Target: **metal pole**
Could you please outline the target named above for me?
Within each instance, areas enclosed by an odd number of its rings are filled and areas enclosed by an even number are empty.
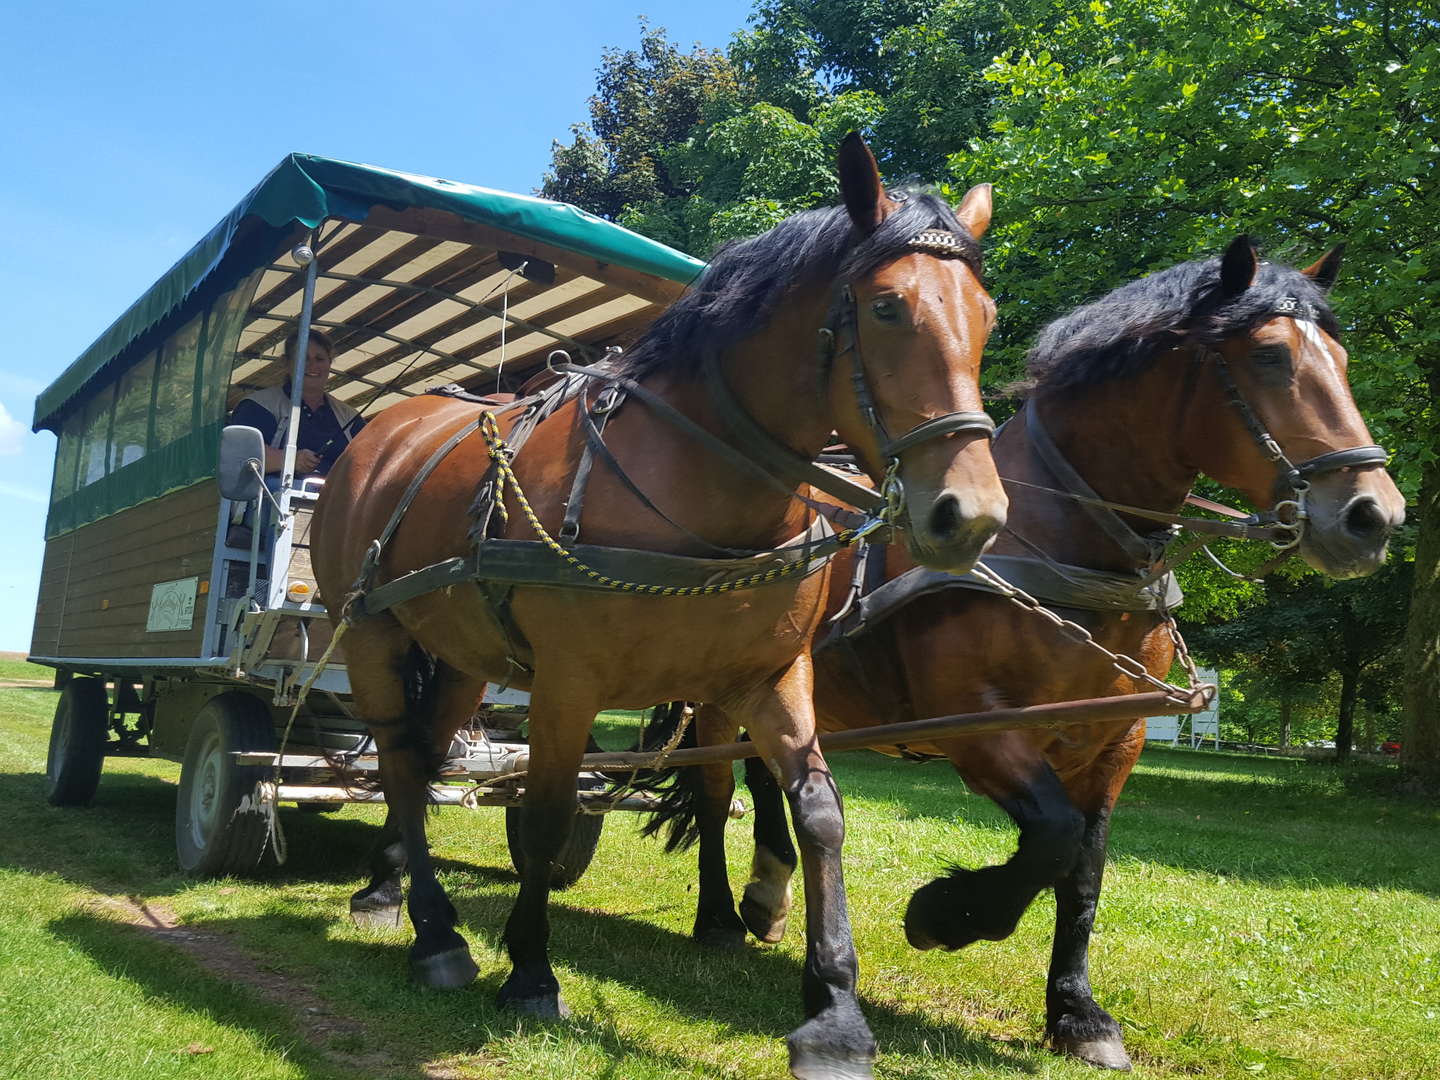
[[[287,576],[290,558],[290,512],[298,437],[303,399],[303,382],[307,359],[318,267],[318,260],[311,245],[299,244],[292,251],[292,258],[306,269],[295,351],[292,360],[292,381],[290,418],[287,431],[277,499],[278,505],[274,527],[275,533],[270,555],[270,587],[266,606],[273,609],[283,604],[288,584]],[[312,231],[312,244],[318,234]]]
[[[1146,693],[954,715],[820,735],[819,743],[824,752],[905,744],[957,736],[1020,729],[1053,729],[1078,724],[1107,723],[1175,713],[1196,713],[1205,707],[1203,695],[1195,691],[1187,703],[1179,703],[1170,693],[1155,691]],[[751,741],[675,750],[664,759],[664,766],[708,764],[759,756],[760,752]],[[607,752],[584,755],[581,760],[582,770],[654,767],[656,754],[643,752]],[[517,770],[529,766],[524,758],[516,763]]]
[[[292,361],[292,379],[291,412],[286,442],[284,462],[281,470],[282,488],[288,491],[293,485],[298,432],[303,396],[303,379],[308,356],[308,349],[318,268],[318,261],[311,246],[302,244],[293,249],[291,256],[305,267],[305,278],[295,351]]]

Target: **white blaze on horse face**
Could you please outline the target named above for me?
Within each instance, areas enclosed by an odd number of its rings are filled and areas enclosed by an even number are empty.
[[[1338,375],[1338,365],[1330,348],[1328,338],[1314,321],[1297,317],[1294,321],[1305,341],[1329,360]]]

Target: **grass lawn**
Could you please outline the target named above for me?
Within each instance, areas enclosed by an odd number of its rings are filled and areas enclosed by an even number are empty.
[[[553,958],[574,1018],[565,1024],[521,1023],[494,1010],[493,999],[506,967],[497,938],[515,891],[500,811],[445,811],[432,818],[431,839],[483,975],[472,988],[443,996],[407,984],[407,932],[356,931],[345,914],[381,811],[354,806],[328,816],[286,815],[290,862],[255,881],[192,882],[177,875],[173,851],[173,764],[135,759],[110,760],[93,808],[57,810],[43,803],[40,780],[55,693],[44,689],[0,689],[0,799],[8,809],[0,855],[0,1075],[16,1080],[354,1078],[783,1077],[783,1035],[800,1021],[801,911],[783,945],[715,956],[692,947],[694,854],[669,857],[635,835],[637,819],[615,814],[587,876],[552,905]],[[1440,1077],[1440,813],[1434,805],[1379,797],[1384,770],[1169,750],[1148,750],[1118,812],[1092,963],[1097,999],[1121,1020],[1139,1076],[1409,1078]],[[833,762],[848,804],[847,879],[862,968],[863,1001],[882,1048],[877,1074],[885,1078],[1096,1077],[1096,1072],[1039,1047],[1053,905],[1042,897],[1011,939],[949,954],[910,951],[898,927],[909,893],[951,860],[974,866],[1008,857],[1015,834],[992,804],[967,794],[948,771],[852,752]],[[108,898],[153,905],[181,921],[169,938],[131,926]],[[732,881],[740,885],[748,862],[748,821],[731,824]],[[184,944],[186,931],[232,957],[232,968],[202,965]],[[235,955],[250,961],[249,981],[232,977]],[[315,1013],[340,1018],[316,1035]]]

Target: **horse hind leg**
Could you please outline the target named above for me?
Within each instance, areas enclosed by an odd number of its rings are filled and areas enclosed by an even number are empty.
[[[791,838],[782,792],[774,777],[758,758],[747,758],[744,763],[745,783],[753,802],[753,833],[754,849],[749,880],[744,888],[739,913],[749,931],[762,941],[773,944],[783,940],[793,899],[792,880],[798,859]]]
[[[710,948],[733,950],[745,947],[746,926],[736,911],[725,854],[725,832],[735,785],[732,764],[728,762],[679,769],[678,783],[691,786],[695,809],[695,825],[698,838],[699,895],[692,935],[697,943]],[[698,709],[694,720],[698,743],[708,745],[731,741],[736,735],[736,726],[719,708],[707,704]]]
[[[404,897],[402,879],[407,865],[404,846],[393,811],[388,811],[385,822],[370,855],[371,869],[371,880],[365,887],[353,894],[350,900],[351,919],[358,928],[399,928]]]
[[[464,939],[455,929],[458,915],[437,878],[426,835],[425,820],[438,745],[444,745],[465,717],[461,702],[474,699],[476,682],[430,657],[395,627],[360,627],[347,638],[347,659],[357,708],[370,727],[378,751],[380,779],[389,809],[388,822],[398,834],[411,879],[408,910],[416,937],[410,951],[410,970],[416,982],[429,988],[448,989],[466,985],[479,974]]]
[[[1067,873],[1075,861],[1084,825],[1083,815],[1074,807],[1059,778],[1044,759],[1019,736],[1002,737],[955,750],[950,756],[971,787],[995,800],[1021,829],[1016,853],[1005,863],[976,870],[956,867],[917,890],[909,900],[904,922],[908,942],[917,949],[942,948],[953,951],[979,940],[1002,940],[1011,934],[1035,896]],[[1028,759],[1021,768],[1013,755],[994,752],[1008,742]]]

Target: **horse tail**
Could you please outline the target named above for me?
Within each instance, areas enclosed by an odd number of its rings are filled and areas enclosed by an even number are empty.
[[[617,797],[623,794],[645,793],[658,797],[657,806],[642,829],[642,835],[653,838],[665,834],[665,852],[683,851],[694,845],[699,838],[696,804],[701,792],[698,772],[694,768],[673,767],[607,772],[611,784],[609,795]],[[657,753],[666,748],[676,749],[696,747],[698,743],[693,723],[680,732],[686,721],[687,703],[681,701],[659,705],[652,710],[641,732],[638,749],[642,752]]]

